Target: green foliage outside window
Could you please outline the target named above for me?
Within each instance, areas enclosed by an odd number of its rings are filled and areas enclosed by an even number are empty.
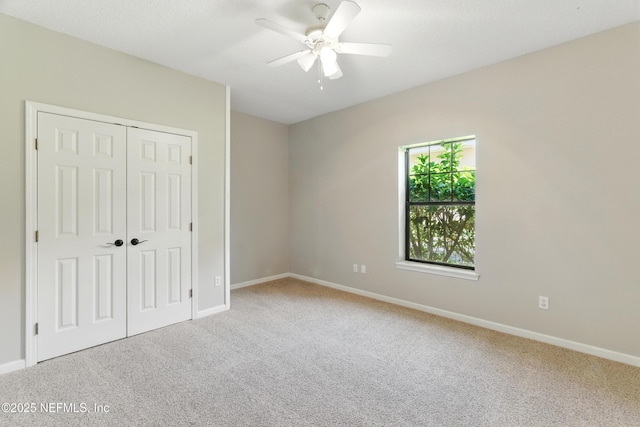
[[[465,140],[455,142],[444,142],[438,145],[429,146],[426,154],[418,154],[409,170],[408,185],[408,259],[413,260],[440,263],[469,268],[473,268],[475,251],[475,168],[468,166],[459,166],[464,154]],[[410,159],[413,149],[409,149],[406,154]]]

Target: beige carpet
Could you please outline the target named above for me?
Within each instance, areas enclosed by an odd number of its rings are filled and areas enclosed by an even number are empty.
[[[0,425],[87,425],[319,426],[640,426],[640,369],[532,341],[503,334],[291,279],[285,279],[233,291],[231,311],[184,323],[44,362],[28,369],[0,376],[0,403],[37,404],[37,413],[0,414]],[[94,413],[94,405],[108,406],[108,413]],[[42,412],[42,403],[55,412]]]

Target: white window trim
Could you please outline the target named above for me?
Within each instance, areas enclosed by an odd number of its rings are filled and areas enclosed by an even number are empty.
[[[456,278],[475,281],[478,281],[480,276],[473,270],[469,270],[432,264],[408,261],[399,261],[395,263],[397,268],[410,271],[425,273]]]
[[[412,145],[399,147],[398,152],[398,229],[399,240],[398,255],[401,260],[395,263],[397,268],[399,269],[422,273],[444,276],[473,281],[478,281],[480,276],[475,270],[470,270],[440,265],[405,260],[405,223],[406,180],[405,159],[405,149],[423,144],[414,144]]]

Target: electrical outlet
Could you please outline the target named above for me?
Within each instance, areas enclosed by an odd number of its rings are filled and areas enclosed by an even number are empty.
[[[358,264],[353,264],[353,272],[356,272],[357,274],[358,270]]]
[[[221,286],[221,276],[215,276],[215,286],[217,287]]]
[[[366,272],[366,264],[365,266],[364,264],[360,266],[360,272],[363,274],[367,273]]]
[[[545,296],[539,296],[539,308],[541,309],[545,309],[545,310],[549,309],[549,298]]]

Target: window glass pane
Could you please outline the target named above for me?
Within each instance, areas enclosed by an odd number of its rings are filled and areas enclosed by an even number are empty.
[[[434,173],[430,175],[430,201],[438,202],[439,201],[451,201],[452,195],[452,177],[451,173]]]
[[[410,202],[425,202],[429,200],[429,175],[425,174],[420,174],[418,175],[413,175],[409,177],[409,198]]]
[[[475,244],[475,206],[409,206],[409,260],[428,261],[469,266],[474,266]]]
[[[420,147],[415,147],[408,150],[409,154],[409,173],[412,174],[417,173],[414,168],[416,166],[427,165],[429,156],[429,146],[418,146]],[[421,169],[426,170],[427,169]]]
[[[455,201],[475,201],[475,171],[469,172],[455,172],[453,175],[453,197]]]
[[[409,159],[409,200],[415,202],[425,202],[429,200],[429,177],[428,173],[429,169],[429,146],[422,146],[420,147],[413,148],[408,151]]]
[[[476,170],[475,157],[475,140],[469,140],[461,143],[460,162],[459,160],[458,170]]]
[[[451,172],[452,162],[452,155],[451,144],[434,144],[429,146],[432,164],[430,169],[432,173]]]

